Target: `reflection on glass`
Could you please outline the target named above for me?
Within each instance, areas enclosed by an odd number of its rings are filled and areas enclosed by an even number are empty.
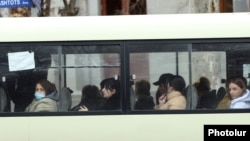
[[[61,72],[62,80],[62,84],[69,87],[73,90],[72,97],[72,106],[76,106],[77,104],[81,103],[83,87],[90,85],[94,85],[98,87],[101,92],[101,88],[100,84],[103,79],[110,78],[114,78],[119,79],[115,76],[120,76],[120,63],[119,46],[75,46],[71,47],[63,47],[62,63],[63,69]],[[101,93],[102,98],[104,93]]]
[[[150,94],[153,98],[154,103],[158,104],[158,98],[157,94],[158,90],[162,87],[166,87],[168,86],[154,85],[153,86],[153,82],[157,81],[162,74],[166,73],[170,73],[174,75],[177,74],[181,75],[186,80],[184,80],[188,85],[189,81],[189,55],[187,45],[183,44],[171,44],[163,43],[159,44],[150,44],[130,45],[130,74],[136,74],[136,80],[133,79],[134,83],[139,82],[143,80],[149,81],[150,85]],[[131,109],[133,110],[137,101],[138,103],[138,99],[136,96],[136,90],[133,94],[132,91],[130,96]],[[161,95],[168,92],[166,88],[164,91],[160,91]],[[134,85],[130,88],[135,89]]]

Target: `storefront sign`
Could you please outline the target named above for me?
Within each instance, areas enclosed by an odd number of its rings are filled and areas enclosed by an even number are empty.
[[[31,0],[0,0],[0,8],[5,8],[20,7],[31,7],[32,5],[32,4]]]

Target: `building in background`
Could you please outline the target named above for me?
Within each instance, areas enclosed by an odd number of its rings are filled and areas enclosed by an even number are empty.
[[[41,6],[35,6],[35,4],[32,5],[34,6],[4,8],[3,4],[7,0],[0,0],[0,17],[26,17],[49,16],[55,17],[60,16],[86,16],[109,15],[123,15],[146,14],[157,14],[196,13],[207,13],[240,12],[249,12],[249,0],[194,0],[157,0],[25,0],[30,2],[35,1],[41,1]],[[26,1],[24,0],[18,0],[21,1]]]

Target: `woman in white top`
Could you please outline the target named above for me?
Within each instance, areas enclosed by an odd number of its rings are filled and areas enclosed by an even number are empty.
[[[245,78],[243,77],[234,77],[230,79],[229,79],[227,84],[228,88],[228,92],[230,96],[231,100],[230,107],[230,109],[245,109],[250,108],[250,92],[247,88],[247,82]]]

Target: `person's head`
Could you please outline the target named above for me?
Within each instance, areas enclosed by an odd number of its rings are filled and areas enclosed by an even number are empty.
[[[159,80],[153,83],[155,86],[158,86],[158,88],[161,94],[166,93],[167,92],[167,88],[166,84],[167,84],[169,79],[173,76],[175,76],[173,74],[169,73],[164,73],[166,74],[162,74],[159,78]]]
[[[82,90],[82,99],[90,99],[88,98],[92,99],[97,98],[99,95],[99,90],[97,86],[93,85],[87,85],[83,87]]]
[[[198,83],[196,83],[196,87],[198,91],[210,91],[211,87],[211,85],[209,79],[206,77],[202,76],[202,78],[201,76]]]
[[[240,76],[236,76],[238,77],[233,77],[229,79],[228,80],[226,85],[231,99],[234,99],[240,97],[246,92],[247,88],[247,82],[245,78]]]
[[[139,80],[141,81],[136,81],[135,86],[135,91],[136,97],[146,96],[150,96],[150,83],[146,80]]]
[[[169,80],[167,84],[168,88],[167,91],[168,89],[168,93],[172,92],[173,91],[178,91],[182,93],[183,93],[184,89],[185,89],[186,85],[185,81],[183,77],[179,75],[175,75],[173,76],[169,79]]]
[[[197,90],[198,96],[200,96],[210,91],[211,90],[211,86],[210,81],[207,77],[203,76],[201,76],[198,81],[194,83],[194,85]]]
[[[43,79],[39,81],[36,83],[35,93],[35,97],[36,99],[40,99],[56,91],[56,88],[54,84],[49,81],[45,79]]]
[[[104,80],[101,82],[102,93],[104,98],[108,99],[113,96],[116,95],[118,96],[120,89],[120,85],[119,81],[114,79],[115,78],[108,78]]]

